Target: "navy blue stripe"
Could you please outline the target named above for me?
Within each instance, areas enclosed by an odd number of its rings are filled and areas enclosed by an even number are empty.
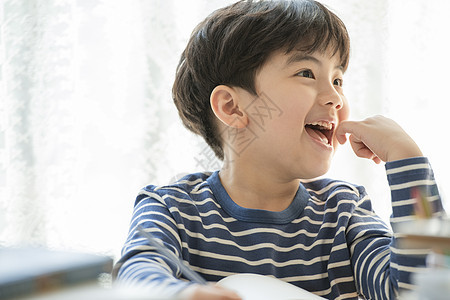
[[[164,243],[171,251],[176,252],[208,281],[217,281],[230,273],[254,273],[275,276],[310,291],[318,293],[327,298],[333,299],[343,294],[354,295],[357,291],[366,298],[376,297],[383,299],[393,296],[394,290],[398,289],[397,282],[410,283],[410,273],[398,270],[390,265],[404,267],[422,266],[425,258],[412,255],[391,253],[390,248],[396,245],[389,228],[372,212],[372,205],[363,187],[355,186],[348,183],[324,179],[301,184],[292,204],[283,212],[274,212],[241,208],[233,202],[221,184],[218,172],[190,174],[174,184],[160,187],[147,186],[142,194],[137,197],[131,228],[141,223]],[[155,269],[161,256],[141,252],[145,242],[131,229],[122,252],[123,256],[117,265],[119,279],[130,282],[144,280],[152,275],[157,275],[152,284],[173,280],[167,289],[173,289],[173,294],[187,284],[176,279],[180,276],[179,271],[172,263],[166,262],[171,272]],[[414,168],[418,164],[428,164],[427,158],[415,158],[386,163],[390,186],[418,181],[430,180],[426,186],[429,196],[437,198],[438,194],[431,168]],[[412,216],[412,205],[393,206],[393,218]],[[392,191],[392,202],[410,199],[410,188]],[[373,260],[384,251],[388,251],[386,262]],[[435,211],[442,211],[442,201],[438,198],[433,204]],[[389,281],[391,295],[384,295],[384,279]],[[138,256],[154,261],[152,263],[144,263],[137,261]],[[395,169],[409,165],[413,170],[403,171]],[[341,299],[357,299],[353,295]],[[354,278],[347,283],[343,278]],[[152,197],[146,195],[152,193],[158,196]],[[381,263],[381,272],[376,270]],[[125,262],[129,265],[121,267]]]

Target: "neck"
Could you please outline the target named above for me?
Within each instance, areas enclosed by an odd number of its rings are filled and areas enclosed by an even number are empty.
[[[233,201],[237,204],[242,207],[254,209],[260,209],[272,211],[281,211],[285,209],[291,204],[298,189],[300,183],[300,179],[288,180],[283,179],[276,172],[265,167],[265,164],[243,163],[238,160],[234,160],[233,163],[226,164],[220,171],[219,176],[222,184]]]

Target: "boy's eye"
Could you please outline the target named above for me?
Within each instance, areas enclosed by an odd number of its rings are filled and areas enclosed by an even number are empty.
[[[297,73],[296,75],[302,77],[310,78],[314,79],[315,78],[314,75],[311,70],[307,69],[308,70],[303,70]]]
[[[339,78],[337,80],[336,78],[333,82],[334,85],[342,87],[343,83],[343,80]]]

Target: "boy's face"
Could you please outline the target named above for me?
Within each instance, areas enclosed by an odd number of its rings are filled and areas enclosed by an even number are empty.
[[[305,179],[317,177],[326,173],[329,169],[332,157],[338,144],[334,134],[335,129],[340,122],[347,119],[349,114],[347,102],[343,94],[342,83],[343,71],[339,63],[339,55],[331,56],[330,52],[306,54],[302,52],[294,51],[288,54],[281,52],[273,54],[260,70],[255,79],[255,85],[258,95],[262,95],[276,105],[281,113],[278,117],[274,117],[267,121],[262,128],[263,132],[259,134],[255,144],[256,148],[251,155],[256,155],[255,159],[259,159],[263,162],[280,176]],[[254,132],[259,129],[253,127]],[[248,126],[252,126],[251,120]]]

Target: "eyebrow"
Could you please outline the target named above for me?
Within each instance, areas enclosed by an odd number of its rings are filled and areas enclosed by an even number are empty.
[[[306,54],[302,52],[296,52],[290,56],[286,62],[285,67],[287,67],[292,64],[298,62],[306,61],[310,61],[320,66],[322,65],[322,62],[320,60],[313,56]],[[337,65],[336,64],[335,69],[338,69],[342,71],[344,69],[342,65]]]

